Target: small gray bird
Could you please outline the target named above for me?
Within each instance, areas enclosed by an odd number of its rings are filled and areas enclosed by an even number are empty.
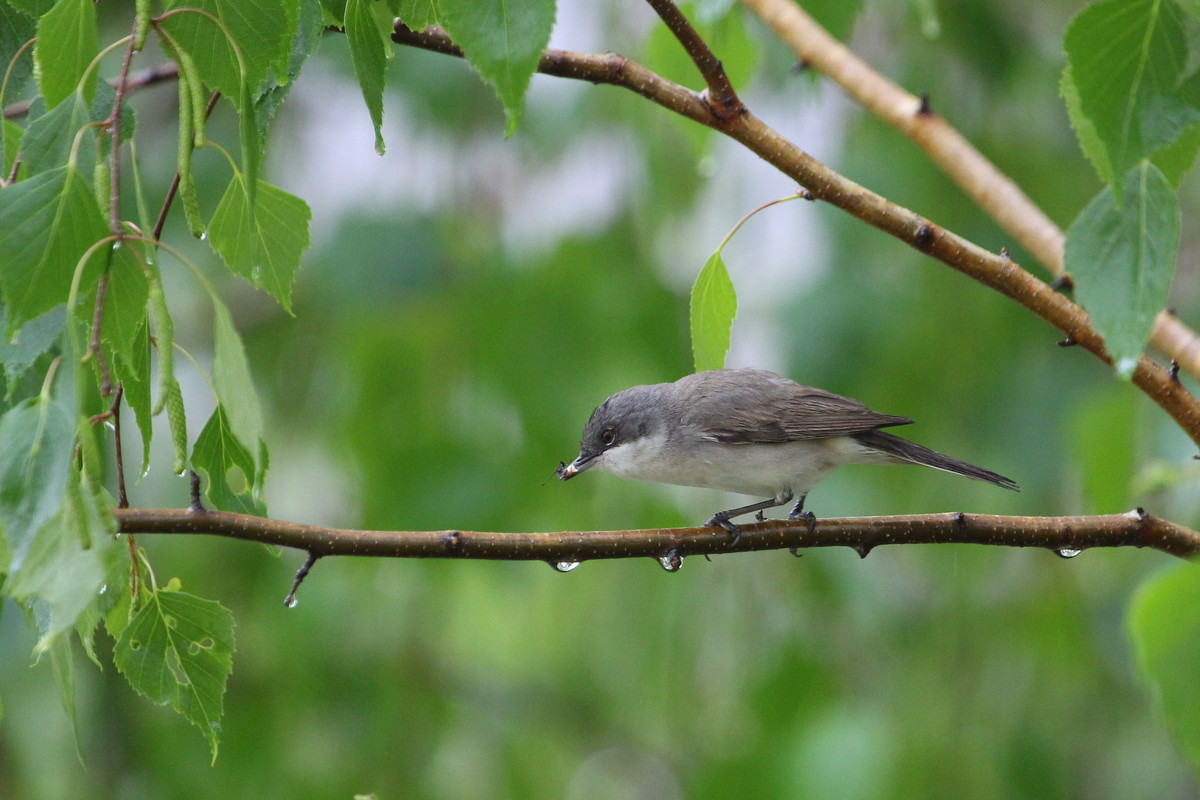
[[[1014,491],[1020,487],[1007,477],[947,456],[878,429],[913,423],[912,419],[875,412],[855,400],[799,384],[768,371],[753,369],[720,369],[688,375],[672,383],[636,386],[611,396],[594,411],[584,429],[578,458],[556,471],[562,481],[593,468],[641,480],[714,489],[769,498],[762,501],[716,513],[704,524],[723,527],[737,539],[741,532],[730,519],[748,513],[782,505],[799,496],[788,518],[806,518],[812,526],[816,519],[803,509],[807,493],[822,479],[842,464],[918,464],[984,481]]]

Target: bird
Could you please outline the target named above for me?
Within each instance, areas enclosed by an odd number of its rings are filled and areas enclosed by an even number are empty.
[[[762,521],[764,510],[797,500],[788,518],[806,520],[812,529],[816,517],[803,509],[809,490],[838,467],[847,464],[918,464],[1019,491],[1019,486],[1010,478],[924,447],[880,429],[914,423],[910,418],[876,412],[857,400],[798,383],[765,369],[740,368],[710,370],[689,374],[673,382],[634,386],[610,396],[593,411],[583,430],[578,456],[569,464],[561,463],[555,474],[564,481],[592,469],[644,481],[720,490],[767,499],[712,514],[704,525],[724,528],[737,542],[741,531],[732,519],[753,512]]]

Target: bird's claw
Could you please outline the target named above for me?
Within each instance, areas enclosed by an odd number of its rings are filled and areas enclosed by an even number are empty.
[[[800,513],[793,513],[789,515],[789,519],[796,520],[801,519],[805,521],[807,525],[810,534],[815,531],[817,520],[814,513],[810,511],[805,511]]]
[[[736,546],[740,540],[741,534],[740,527],[721,514],[717,514],[710,518],[704,525],[708,527],[719,527],[730,533],[731,537],[730,546]]]

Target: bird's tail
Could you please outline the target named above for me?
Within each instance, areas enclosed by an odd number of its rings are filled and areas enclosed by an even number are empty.
[[[926,466],[971,478],[988,482],[1009,490],[1019,491],[1018,484],[1005,476],[947,456],[925,447],[881,430],[873,430],[853,436],[857,441],[863,445],[899,460]]]

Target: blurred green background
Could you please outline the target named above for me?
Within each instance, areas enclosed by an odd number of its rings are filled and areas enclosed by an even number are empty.
[[[678,575],[649,560],[587,563],[565,575],[543,564],[327,559],[314,568],[291,611],[282,603],[301,555],[210,538],[139,536],[159,577],[230,607],[238,624],[218,762],[184,719],[135,695],[115,669],[75,665],[82,767],[47,664],[28,668],[33,638],[10,605],[0,628],[0,798],[348,798],[366,792],[381,798],[1061,798],[1196,797],[1197,787],[1136,669],[1123,615],[1139,584],[1176,563],[1158,552],[1095,550],[1068,561],[1047,552],[964,546],[880,547],[864,561],[848,549],[688,559]],[[275,121],[266,176],[312,204],[314,243],[297,280],[294,319],[234,278],[224,288],[249,350],[270,427],[269,509],[275,518],[346,527],[538,531],[698,524],[731,498],[595,475],[560,485],[552,469],[574,455],[586,415],[608,394],[636,383],[672,380],[690,370],[686,292],[704,260],[742,213],[796,188],[748,153],[622,90],[535,76],[519,133],[504,141],[501,107],[462,61],[399,48],[390,69],[383,159],[373,155],[373,136],[341,38],[330,34]],[[963,511],[1044,515],[1122,511],[1139,504],[1194,528],[1200,521],[1191,445],[1159,410],[1018,306],[828,206],[789,202],[753,219],[724,253],[741,300],[729,365],[763,366],[917,420],[910,438],[1017,479],[1020,495],[927,470],[849,467],[827,480],[808,499],[818,516]],[[1076,145],[1057,93],[1062,29],[1081,3],[978,0],[968,3],[871,2],[853,26],[852,47],[912,92],[929,92],[933,105],[1065,227],[1100,187]],[[858,182],[1042,273],[905,140],[859,111],[827,82],[792,70],[793,57],[737,10],[708,31],[757,115]],[[674,44],[642,5],[561,2],[553,47],[627,54],[696,86]],[[173,86],[138,94],[141,172],[156,199],[174,171]],[[192,277],[166,275],[179,341],[206,361],[210,318]],[[170,475],[159,435],[149,476],[130,488],[134,506],[185,506],[187,483]],[[1197,323],[1195,237],[1187,227],[1174,301],[1183,319]],[[199,152],[201,200],[210,209],[227,175],[216,153]],[[212,403],[199,375],[181,376],[195,429]],[[222,109],[209,136],[235,142],[231,110]],[[845,8],[813,9],[846,34]],[[1196,182],[1184,182],[1185,215],[1195,210]],[[187,237],[177,214],[166,236]]]

